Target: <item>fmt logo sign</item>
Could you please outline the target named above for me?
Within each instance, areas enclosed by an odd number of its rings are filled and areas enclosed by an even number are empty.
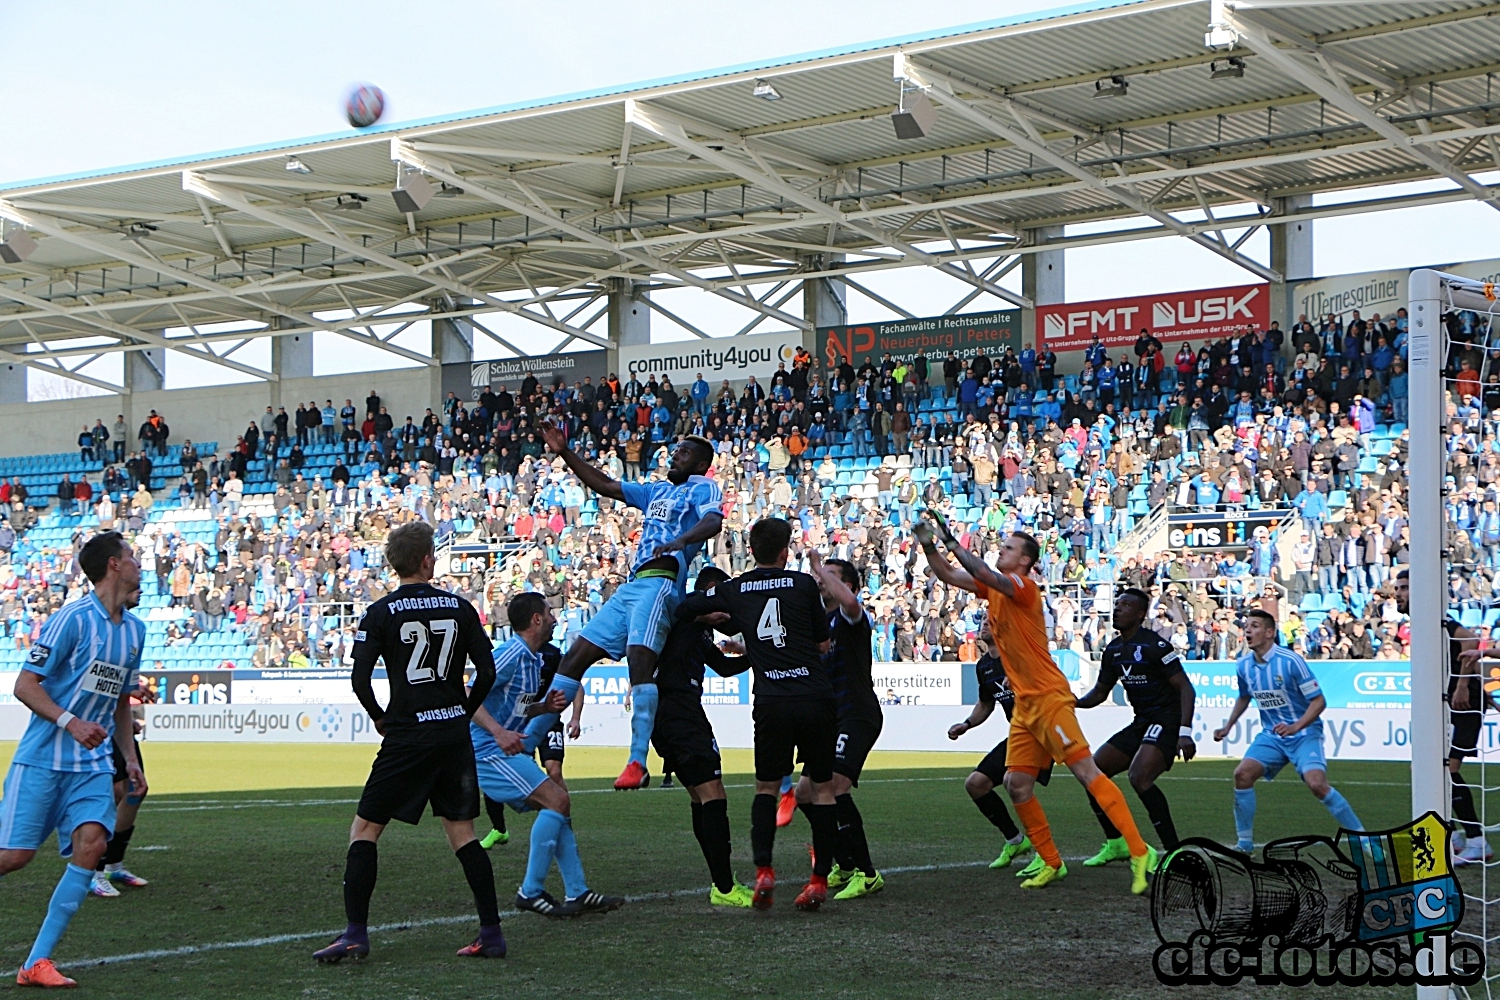
[[[1269,287],[1264,284],[1036,307],[1041,342],[1056,351],[1086,348],[1096,335],[1107,348],[1132,345],[1143,328],[1162,341],[1213,339],[1242,332],[1245,328],[1264,329],[1269,326]]]

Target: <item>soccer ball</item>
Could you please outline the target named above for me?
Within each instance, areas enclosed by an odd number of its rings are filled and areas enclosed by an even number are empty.
[[[372,85],[361,85],[352,90],[346,102],[346,115],[351,125],[356,128],[368,128],[379,120],[384,110],[384,95],[380,89]]]

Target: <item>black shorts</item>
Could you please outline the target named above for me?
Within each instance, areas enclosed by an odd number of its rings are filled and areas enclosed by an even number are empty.
[[[1484,705],[1484,693],[1478,678],[1468,681],[1470,709],[1464,711],[1450,710],[1451,732],[1449,758],[1454,759],[1477,756],[1477,748],[1481,731]],[[1450,681],[1449,700],[1459,681]]]
[[[565,741],[564,728],[560,720],[546,733],[546,740],[537,747],[537,752],[540,762],[544,765],[550,761],[563,762],[565,757]]]
[[[850,779],[853,786],[858,787],[859,778],[868,756],[877,741],[883,727],[883,717],[878,715],[873,717],[854,716],[844,719],[839,725],[839,732],[835,742],[834,772]]]
[[[410,824],[419,823],[425,806],[430,802],[434,816],[455,821],[472,820],[480,814],[480,797],[472,741],[467,740],[433,746],[383,743],[373,764],[356,811],[358,817],[383,826],[394,819]]]
[[[683,785],[690,788],[723,777],[720,752],[710,723],[698,699],[679,699],[669,696],[660,698],[651,742],[664,762],[666,772],[675,773]]]
[[[1132,723],[1107,739],[1106,743],[1132,759],[1142,744],[1154,745],[1160,752],[1165,762],[1165,769],[1170,770],[1178,753],[1180,733],[1180,714],[1157,716],[1137,716]]]
[[[796,762],[804,763],[802,774],[814,782],[826,782],[832,779],[836,742],[839,730],[836,703],[833,698],[810,700],[776,698],[757,701],[753,707],[755,772],[758,781],[779,781],[791,772]]]
[[[1003,784],[1006,767],[1006,760],[1008,749],[1008,739],[1000,741],[976,766],[974,771],[986,775],[996,787]],[[1044,786],[1049,784],[1053,765],[1050,761],[1045,768],[1037,775],[1036,782]]]
[[[127,769],[127,763],[116,742],[111,740],[112,765],[116,782],[124,782],[128,780]],[[138,762],[144,773],[144,764],[139,739],[134,739],[135,749]]]

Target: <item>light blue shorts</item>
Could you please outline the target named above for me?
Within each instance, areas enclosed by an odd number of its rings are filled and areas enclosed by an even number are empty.
[[[60,855],[66,859],[72,856],[72,833],[81,825],[92,822],[103,826],[108,837],[113,837],[116,815],[113,773],[60,771],[13,762],[6,778],[0,798],[0,849],[36,850],[56,829]]]
[[[673,623],[673,614],[681,599],[676,580],[664,577],[635,578],[622,585],[584,627],[580,634],[585,639],[602,649],[613,659],[624,659],[628,646],[645,646],[660,654]]]
[[[548,777],[531,755],[499,755],[479,758],[476,763],[480,788],[485,796],[510,807],[513,811],[524,812],[533,808],[525,801]]]
[[[1259,732],[1244,755],[1248,759],[1256,760],[1264,766],[1267,779],[1272,779],[1288,763],[1292,763],[1300,777],[1310,770],[1328,770],[1324,753],[1322,727],[1318,725],[1305,730],[1295,739],[1287,740],[1263,729]]]

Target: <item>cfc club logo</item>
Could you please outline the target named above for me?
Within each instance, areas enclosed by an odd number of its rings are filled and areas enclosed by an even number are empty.
[[[1281,839],[1264,847],[1262,862],[1204,839],[1189,838],[1163,862],[1152,889],[1152,921],[1161,944],[1152,955],[1155,974],[1162,984],[1232,986],[1249,976],[1259,985],[1475,985],[1483,976],[1486,955],[1476,943],[1451,938],[1463,918],[1463,895],[1450,866],[1450,831],[1438,815],[1430,812],[1407,825],[1382,832],[1339,831],[1336,839],[1312,836]]]

